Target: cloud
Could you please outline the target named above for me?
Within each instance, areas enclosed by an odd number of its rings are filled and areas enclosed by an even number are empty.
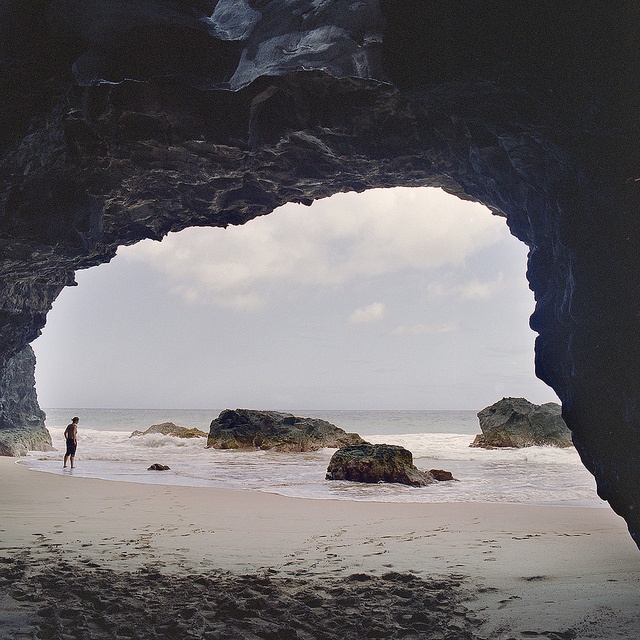
[[[358,277],[382,275],[408,268],[427,269],[463,264],[465,259],[480,249],[495,244],[508,233],[504,220],[491,215],[481,204],[462,201],[438,189],[428,188],[372,189],[361,194],[347,193],[316,201],[310,208],[289,203],[270,214],[238,227],[223,229],[193,228],[166,237],[161,243],[145,241],[131,247],[122,247],[118,252],[126,259],[147,264],[167,278],[168,288],[193,301],[203,301],[239,308],[255,308],[264,301],[260,288],[276,283],[299,283],[309,285],[340,285]]]
[[[177,296],[182,297],[187,303],[203,302],[207,302],[239,311],[251,311],[259,309],[264,306],[264,298],[257,293],[252,291],[234,293],[228,292],[223,295],[216,295],[210,291],[203,291],[196,287],[175,286],[170,288],[170,292]]]
[[[384,315],[385,305],[377,302],[362,308],[356,309],[350,316],[348,321],[352,324],[361,324],[374,322],[380,319]]]
[[[504,275],[501,271],[497,276],[495,280],[481,282],[475,279],[465,284],[460,287],[460,292],[464,298],[475,300],[485,300],[493,298],[504,286]]]
[[[454,323],[428,324],[420,323],[419,324],[409,325],[403,325],[399,326],[390,333],[395,336],[410,335],[422,335],[446,333],[454,332],[459,330],[458,324]]]
[[[496,296],[506,285],[504,273],[500,271],[495,279],[482,281],[475,278],[465,283],[448,285],[444,282],[437,282],[429,283],[426,288],[429,296],[433,298],[455,297],[459,297],[470,300],[488,300]]]

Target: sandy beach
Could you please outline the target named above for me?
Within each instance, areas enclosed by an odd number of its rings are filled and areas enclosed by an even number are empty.
[[[626,531],[625,522],[607,508],[545,507],[502,504],[407,504],[295,499],[255,492],[112,482],[32,472],[9,458],[0,458],[2,517],[0,524],[0,638],[9,638],[391,638],[495,638],[610,639],[640,637],[640,554]]]

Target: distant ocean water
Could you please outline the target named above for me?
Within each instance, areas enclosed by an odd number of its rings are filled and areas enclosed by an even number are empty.
[[[496,502],[540,505],[607,506],[596,496],[594,479],[582,465],[575,450],[549,447],[532,447],[520,449],[485,450],[468,446],[480,431],[475,411],[328,411],[286,410],[298,416],[322,418],[350,432],[356,432],[371,442],[402,445],[413,453],[415,465],[421,469],[439,468],[451,471],[460,482],[445,482],[418,488],[392,484],[367,485],[349,482],[325,480],[325,474],[333,449],[307,453],[254,452],[205,449],[205,439],[181,439],[157,434],[130,439],[132,430],[144,431],[153,424],[170,421],[180,426],[195,427],[208,432],[210,421],[218,416],[219,410],[46,409],[46,423],[57,451],[30,453],[20,462],[37,471],[118,481],[255,490],[303,498],[418,503],[467,502]],[[75,414],[80,417],[78,452],[74,472],[61,469],[64,446],[63,430]],[[167,464],[171,470],[163,472],[146,471],[151,463]]]

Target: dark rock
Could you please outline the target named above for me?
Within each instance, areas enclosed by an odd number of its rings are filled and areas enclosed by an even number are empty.
[[[328,466],[326,476],[326,480],[345,480],[357,482],[372,483],[384,482],[405,484],[413,486],[424,486],[434,482],[434,478],[428,473],[417,469],[413,464],[413,457],[410,451],[402,447],[394,445],[364,443],[342,447],[332,456]]]
[[[429,473],[435,480],[440,481],[457,481],[457,479],[453,477],[452,472],[440,469],[430,469]]]
[[[14,356],[38,336],[51,305],[63,287],[74,284],[74,271],[109,261],[119,247],[190,227],[239,225],[288,201],[305,203],[340,192],[392,186],[439,186],[461,197],[485,203],[495,214],[506,217],[511,232],[530,247],[527,274],[537,305],[530,324],[537,333],[535,373],[556,391],[581,459],[596,478],[599,495],[627,520],[635,540],[640,543],[640,370],[640,214],[640,128],[640,57],[637,44],[640,4],[633,2],[464,2],[405,0],[310,2],[214,2],[6,0],[0,4],[0,326],[0,381]],[[10,425],[23,425],[19,404],[8,407]]]
[[[346,445],[366,442],[359,436],[345,431],[326,421],[313,418],[300,418],[288,413],[239,409],[222,411],[217,419],[212,421],[207,442],[207,448],[230,449],[271,449],[277,451],[312,451],[324,448],[336,448]]]
[[[46,416],[39,406],[35,394],[35,356],[30,346],[28,346],[10,359],[4,369],[0,369],[0,456],[23,456],[30,450],[47,451],[52,449],[52,441],[44,422]]]
[[[130,437],[142,436],[152,434],[159,434],[172,436],[182,438],[207,437],[207,433],[196,428],[189,428],[178,426],[171,422],[166,422],[157,425],[153,425],[143,432],[138,430],[133,431]]]
[[[478,416],[482,434],[478,435],[470,446],[487,448],[504,447],[522,447],[546,445],[560,447],[568,447],[573,446],[570,432],[561,416],[561,406],[556,403],[548,403],[541,405],[536,405],[523,398],[505,398],[479,412]]]
[[[170,470],[169,466],[158,463],[155,463],[150,466],[147,470],[152,471],[163,471]]]

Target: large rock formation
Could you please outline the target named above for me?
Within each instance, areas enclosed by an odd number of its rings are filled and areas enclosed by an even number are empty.
[[[130,437],[135,437],[153,434],[159,434],[188,439],[199,437],[207,437],[207,433],[196,428],[188,428],[176,425],[172,422],[165,422],[159,424],[153,425],[144,431],[136,430],[132,432]]]
[[[480,201],[507,220],[512,232],[530,247],[528,277],[537,301],[531,324],[538,333],[535,372],[556,390],[580,457],[596,478],[599,494],[626,518],[634,538],[640,542],[640,224],[639,128],[640,6],[637,2],[516,2],[463,0],[263,1],[254,0],[6,0],[0,4],[0,246],[0,378],[44,324],[47,311],[62,288],[74,283],[74,271],[110,260],[118,246],[192,226],[241,224],[288,201],[307,202],[342,191],[401,185],[438,185],[464,198]],[[23,421],[18,411],[8,419],[12,425]]]
[[[207,443],[207,448],[230,449],[258,449],[291,452],[314,451],[323,448],[338,448],[347,445],[365,443],[363,439],[355,433],[348,433],[325,420],[297,417],[290,413],[241,409],[221,411],[219,417],[211,422]]]
[[[384,444],[375,444],[363,443],[343,447],[334,453],[329,463],[326,474],[326,480],[343,480],[366,483],[377,483],[381,482],[406,484],[412,486],[424,486],[435,482],[435,478],[428,472],[419,470],[413,463],[413,457],[410,451],[400,446]]]
[[[35,356],[30,346],[27,346],[9,361],[6,367],[0,371],[0,455],[11,456],[25,455],[28,450],[52,450],[52,440],[44,425],[45,414],[39,407],[36,399],[34,374],[35,364]]]
[[[561,406],[552,402],[541,405],[536,405],[523,398],[504,398],[477,413],[482,434],[477,435],[471,446],[488,448],[501,447],[512,447],[545,446],[568,447],[572,446],[571,433],[561,417]]]

